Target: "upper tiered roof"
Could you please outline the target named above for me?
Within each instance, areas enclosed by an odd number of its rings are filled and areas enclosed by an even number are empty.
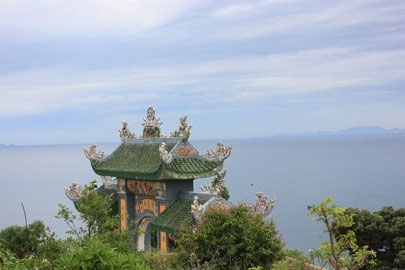
[[[85,149],[85,153],[91,163],[93,170],[98,174],[104,176],[110,176],[128,179],[153,180],[176,179],[191,179],[209,177],[215,175],[215,171],[221,169],[223,165],[223,161],[229,156],[231,149],[230,145],[226,147],[220,142],[217,143],[217,149],[214,151],[210,151],[205,155],[200,155],[198,152],[188,141],[190,135],[191,127],[187,122],[187,117],[180,117],[180,127],[173,133],[171,137],[161,137],[161,132],[160,128],[161,122],[156,118],[154,108],[150,107],[147,113],[147,119],[145,119],[143,124],[144,128],[142,137],[136,138],[133,133],[129,130],[126,122],[123,122],[123,126],[120,132],[122,143],[109,157],[102,152],[98,152],[95,145],[91,146],[89,150]]]

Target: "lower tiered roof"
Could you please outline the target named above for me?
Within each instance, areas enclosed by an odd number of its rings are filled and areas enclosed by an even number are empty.
[[[151,222],[152,229],[154,229],[176,235],[178,235],[182,232],[190,230],[195,222],[191,210],[191,206],[195,197],[197,196],[199,204],[203,204],[216,201],[215,199],[222,202],[222,200],[217,198],[213,195],[201,193],[185,192],[183,191],[178,193],[178,199],[173,202],[168,208]]]

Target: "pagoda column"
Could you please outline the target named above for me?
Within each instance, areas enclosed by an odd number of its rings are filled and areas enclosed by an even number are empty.
[[[127,228],[128,224],[128,201],[126,189],[126,184],[125,179],[117,179],[117,191],[119,206],[120,226],[120,230],[124,232]]]
[[[159,231],[158,236],[159,236],[158,240],[158,244],[160,252],[166,253],[167,251],[168,244],[167,239],[167,233],[165,232]],[[162,202],[159,205],[159,216],[166,208],[166,203]]]

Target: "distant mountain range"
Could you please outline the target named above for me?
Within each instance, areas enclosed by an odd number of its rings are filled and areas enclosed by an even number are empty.
[[[320,131],[314,132],[292,133],[288,133],[278,134],[275,136],[330,136],[351,135],[367,135],[390,134],[399,134],[404,133],[405,135],[405,129],[401,128],[387,129],[381,127],[375,126],[365,126],[361,127],[355,127],[341,130],[337,131]]]

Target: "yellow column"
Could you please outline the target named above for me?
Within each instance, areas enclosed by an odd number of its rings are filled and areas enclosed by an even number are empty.
[[[159,232],[159,239],[160,247],[160,251],[166,253],[167,251],[167,233],[165,232]],[[159,214],[161,214],[166,208],[166,204],[162,203],[159,206]]]
[[[120,201],[120,227],[121,231],[125,231],[127,228],[127,207],[126,200],[125,198],[121,198]]]

